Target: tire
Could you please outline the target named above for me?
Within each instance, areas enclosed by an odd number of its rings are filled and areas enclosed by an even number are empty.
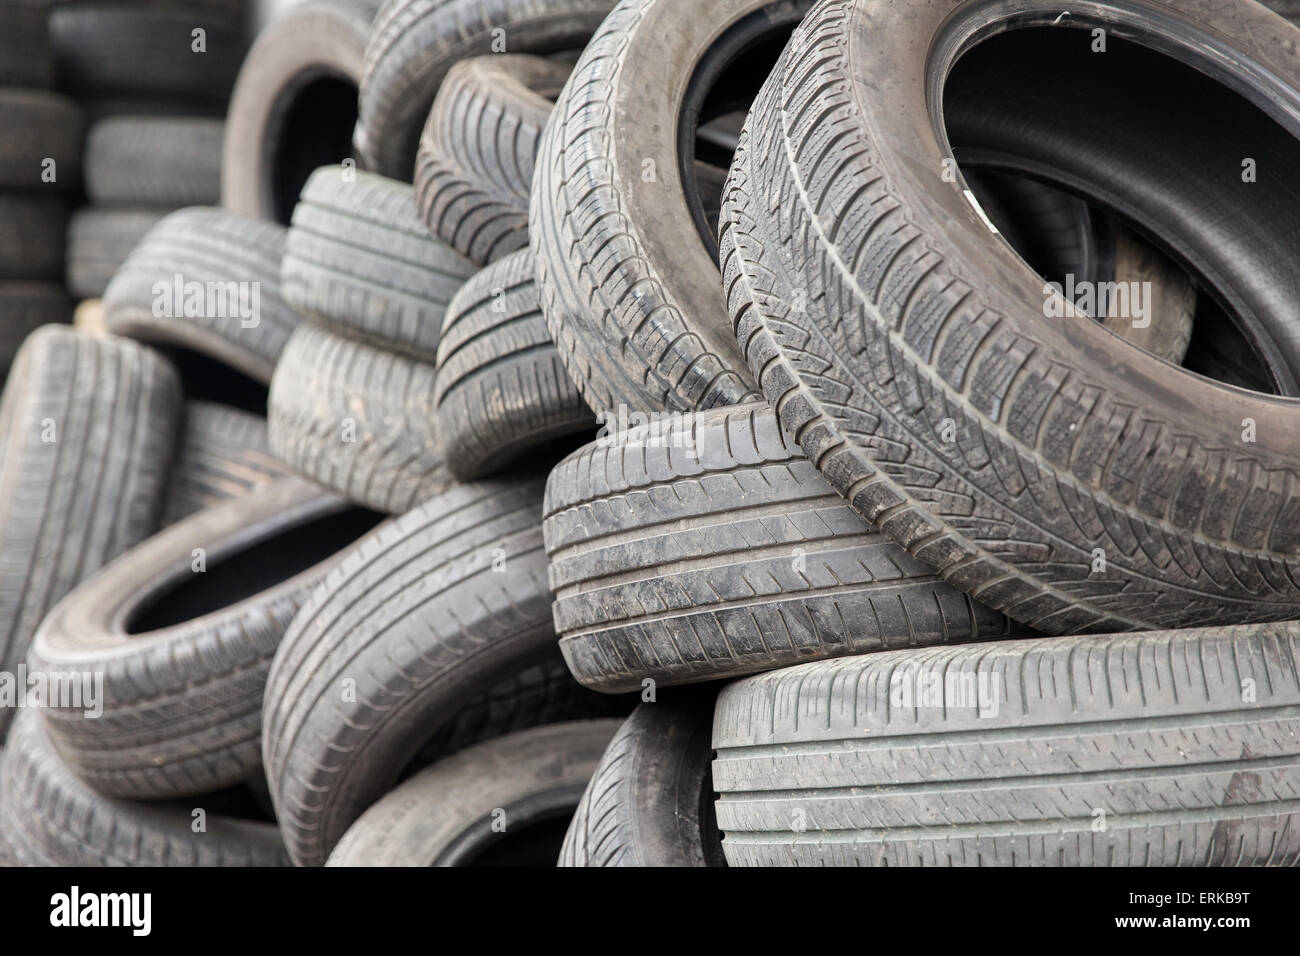
[[[152,533],[156,529],[161,499],[177,433],[180,390],[174,371],[159,356],[133,343],[81,334],[66,326],[46,326],[28,336],[12,367],[0,406],[0,566],[10,570],[0,577],[0,669],[12,673],[24,659],[31,638],[47,611],[84,578]],[[0,739],[13,710],[0,707]]]
[[[64,239],[68,213],[66,198],[56,195],[38,195],[34,192],[25,193],[0,193],[0,280],[15,279],[59,280],[62,276],[64,259]]]
[[[1006,618],[970,600],[857,516],[781,432],[775,413],[764,404],[701,412],[654,432],[644,428],[617,432],[574,453],[552,471],[547,488],[544,525],[561,649],[573,675],[582,685],[605,692],[638,691],[647,677],[662,686],[716,680],[822,658],[1006,636],[1012,629]]]
[[[331,853],[326,865],[334,867],[379,866],[473,866],[477,865],[552,866],[567,823],[619,722],[615,720],[592,720],[537,727],[485,742],[422,771],[373,804],[350,828]]]
[[[439,435],[450,470],[460,480],[469,480],[492,473],[528,454],[535,458],[538,450],[595,427],[595,419],[566,374],[548,334],[537,297],[531,251],[523,248],[481,271],[460,290],[449,306],[438,356],[435,393]]]
[[[76,191],[80,184],[84,119],[76,103],[67,97],[48,91],[0,88],[0,114],[4,119],[4,135],[0,142],[0,189]],[[46,181],[46,163],[53,160],[54,181]]]
[[[40,3],[17,3],[9,2],[0,7],[0,86],[47,88],[53,84],[53,64],[46,8]]]
[[[1097,632],[1295,618],[1300,600],[1300,407],[1291,401],[1200,380],[1119,340],[1092,321],[1044,321],[1043,282],[991,234],[958,189],[904,172],[896,157],[907,155],[909,169],[942,168],[942,156],[915,82],[890,79],[898,98],[881,101],[869,86],[871,75],[910,76],[921,67],[898,58],[924,45],[952,5],[926,1],[915,18],[898,21],[895,10],[878,3],[823,3],[799,28],[755,105],[737,153],[724,203],[724,276],[740,343],[786,430],[854,509],[974,598],[1046,633]],[[1239,47],[1257,16],[1281,23],[1252,6],[1197,3],[1160,6],[1178,28],[1213,22],[1212,34]],[[847,126],[825,168],[788,167],[785,142],[812,143],[842,120]],[[781,111],[816,90],[820,108],[785,126]],[[860,119],[867,114],[889,127],[882,152]],[[869,37],[850,68],[837,44]],[[790,310],[796,288],[812,303],[803,313]],[[858,262],[860,273],[847,282],[837,263]],[[897,229],[875,227],[896,209]],[[1257,443],[1242,443],[1246,427],[1254,427]],[[807,203],[822,211],[818,223],[808,217]]]
[[[376,524],[379,516],[355,509],[311,483],[290,477],[249,495],[220,503],[160,532],[117,559],[71,592],[47,615],[32,644],[30,667],[46,673],[103,674],[102,716],[86,720],[85,707],[48,707],[43,711],[48,734],[69,769],[101,794],[132,799],[163,799],[211,792],[243,781],[260,769],[261,706],[266,677],[274,652],[300,605],[352,542]],[[195,561],[204,560],[204,574],[195,574]]]
[[[351,140],[357,117],[357,97],[368,29],[381,0],[311,0],[288,9],[271,21],[258,37],[241,67],[231,100],[226,129],[222,173],[222,202],[225,207],[250,217],[267,219],[287,226],[302,189],[313,170],[351,157]]]
[[[219,120],[178,117],[118,117],[100,121],[88,132],[86,154],[86,190],[92,203],[172,207],[215,205],[220,199],[220,161],[224,124]]]
[[[623,406],[644,411],[689,410],[752,401],[759,395],[729,325],[707,212],[688,197],[700,194],[696,179],[683,183],[682,162],[689,159],[706,94],[719,76],[733,76],[741,92],[725,107],[746,106],[741,72],[761,77],[767,59],[751,50],[783,41],[810,4],[778,0],[635,0],[619,4],[584,51],[559,101],[542,143],[532,197],[530,235],[547,323],[570,375],[596,413]],[[727,70],[744,56],[744,69]]]
[[[6,747],[3,773],[6,783],[0,814],[20,864],[40,866],[284,866],[288,862],[275,825],[204,813],[205,832],[194,833],[195,812],[205,806],[202,797],[185,805],[160,805],[125,801],[100,795],[76,778],[60,761],[37,713],[28,711],[18,721]]]
[[[1101,319],[1103,325],[1131,343],[1175,365],[1180,364],[1187,353],[1191,339],[1197,302],[1197,290],[1190,277],[1173,262],[1128,230],[1120,229],[1115,238],[1115,254],[1114,281],[1129,283],[1148,283],[1151,291],[1150,322],[1145,328],[1135,327],[1134,322],[1116,307]]]
[[[226,103],[246,47],[243,17],[200,9],[150,8],[132,4],[71,3],[58,5],[48,14],[59,84],[77,97],[150,96],[218,106]],[[193,30],[206,30],[206,53],[194,51]]]
[[[391,514],[400,514],[441,492],[452,482],[436,430],[434,404],[434,366],[348,338],[306,322],[293,334],[273,381],[269,401],[268,431],[272,451],[294,470],[362,505]]]
[[[85,207],[74,212],[68,224],[67,275],[68,287],[74,296],[84,299],[102,297],[114,275],[144,236],[168,214],[164,211],[149,209],[108,209]]]
[[[571,70],[565,64],[539,57],[507,54],[477,57],[455,64],[444,79],[420,139],[414,182],[419,210],[430,231],[481,267],[528,245],[527,222],[529,196],[539,142],[553,105]]]
[[[726,865],[714,814],[714,796],[710,768],[713,751],[710,736],[715,692],[711,689],[640,705],[614,735],[581,800],[566,834],[558,865],[564,867],[694,867]]]
[[[186,401],[180,441],[172,467],[161,523],[164,527],[227,500],[261,490],[278,479],[289,477],[290,472],[270,451],[265,418],[238,409],[206,401]]]
[[[0,282],[0,376],[8,370],[21,345],[32,331],[45,324],[66,324],[71,321],[73,307],[65,292],[59,285],[53,283],[19,282]]]
[[[807,664],[729,684],[719,694],[713,728],[713,776],[724,851],[730,865],[1045,866],[1172,866],[1295,865],[1300,859],[1295,799],[1300,792],[1300,688],[1294,663],[1300,631],[1293,623],[1025,641],[903,652]]]
[[[410,186],[362,171],[346,179],[338,165],[317,170],[305,186],[288,234],[282,276],[286,299],[295,309],[333,328],[385,348],[394,348],[433,362],[448,302],[476,267],[427,231],[418,214]]]
[[[110,332],[152,343],[188,349],[228,365],[262,384],[268,384],[279,356],[300,318],[281,298],[279,274],[286,230],[274,224],[251,220],[223,210],[196,207],[169,214],[140,241],[110,283],[104,295],[105,319]],[[175,276],[181,276],[186,289],[193,282],[227,291],[224,303],[205,303],[204,315],[180,316],[176,307]],[[227,292],[231,282],[241,284],[238,304]],[[155,305],[165,296],[163,316],[155,315]],[[161,294],[154,292],[158,282],[173,288]],[[179,297],[186,303],[188,290]]]
[[[411,181],[421,131],[443,78],[458,60],[502,51],[499,40],[504,42],[509,53],[553,54],[582,48],[614,4],[611,0],[387,0],[374,21],[366,51],[360,91],[360,116],[356,146],[367,168],[393,179]]]
[[[263,713],[263,757],[281,828],[291,855],[297,865],[320,865],[360,813],[393,787],[425,741],[467,704],[506,678],[555,654],[539,514],[542,481],[515,479],[456,486],[370,535],[319,587],[295,619],[272,664]],[[353,694],[339,694],[340,681],[351,678]]]

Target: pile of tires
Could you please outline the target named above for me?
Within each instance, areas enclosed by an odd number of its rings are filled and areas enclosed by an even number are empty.
[[[1039,0],[997,8],[972,0],[306,0],[269,25],[242,64],[224,128],[222,189],[158,220],[115,272],[104,295],[105,335],[52,327],[26,335],[0,405],[0,566],[3,669],[99,677],[93,698],[38,700],[12,720],[0,766],[0,858],[33,865],[1087,866],[1300,865],[1300,281],[1291,261],[1300,205],[1290,173],[1300,159],[1300,27],[1249,0],[1101,1],[1069,13]]]

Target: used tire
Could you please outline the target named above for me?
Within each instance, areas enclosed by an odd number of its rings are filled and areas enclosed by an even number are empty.
[[[391,514],[401,513],[444,490],[452,481],[436,430],[433,365],[339,335],[306,321],[293,333],[271,385],[268,421],[271,450],[294,470],[364,505]]]
[[[53,61],[47,17],[48,12],[42,3],[6,2],[0,9],[0,86],[46,88],[52,85],[53,73]]]
[[[357,148],[367,167],[394,180],[411,181],[421,131],[443,78],[457,61],[485,54],[505,52],[547,54],[580,49],[613,6],[613,0],[388,0],[375,20],[367,46],[361,85]]]
[[[4,124],[4,135],[0,142],[0,189],[50,189],[64,192],[77,189],[80,184],[84,119],[76,103],[67,97],[48,91],[0,88],[0,111]],[[49,181],[46,163],[52,160],[55,179]]]
[[[885,654],[807,664],[734,682],[721,690],[715,712],[713,777],[726,860],[733,865],[1044,866],[1187,866],[1294,865],[1300,861],[1300,708],[1297,657],[1300,629],[1293,623],[1012,642]]]
[[[67,229],[67,284],[73,295],[81,299],[101,298],[115,274],[141,239],[168,214],[164,211],[149,209],[106,209],[86,207],[76,211],[72,216]]]
[[[575,678],[585,686],[608,692],[639,690],[646,678],[665,685],[714,680],[822,658],[949,642],[976,641],[1008,635],[1011,626],[1005,617],[970,600],[856,515],[782,432],[774,412],[762,403],[698,413],[655,430],[644,427],[613,434],[571,455],[553,470],[547,484],[544,526],[561,648]]]
[[[394,348],[433,361],[448,302],[476,267],[438,238],[431,236],[418,215],[410,186],[364,172],[345,175],[339,165],[318,169],[309,180],[294,211],[281,274],[286,301],[297,310],[329,326],[387,348]]]
[[[289,864],[275,825],[204,813],[204,832],[195,832],[196,811],[204,809],[202,797],[188,805],[161,805],[126,801],[103,796],[84,784],[61,763],[37,712],[26,712],[16,723],[5,750],[3,799],[0,803],[0,817],[20,864],[42,866],[281,866]]]
[[[619,721],[593,720],[548,725],[522,731],[476,745],[413,776],[367,809],[351,826],[328,857],[328,866],[553,866],[566,827]]]
[[[242,781],[260,768],[261,707],[266,675],[280,640],[303,601],[339,558],[342,550],[380,520],[376,514],[355,509],[309,482],[290,477],[245,496],[220,503],[162,531],[116,559],[61,600],[46,617],[33,641],[29,666],[47,673],[103,674],[102,716],[88,721],[83,708],[49,706],[43,711],[49,735],[68,768],[102,794],[133,799],[159,799],[210,792]]]
[[[1300,409],[1295,402],[1196,378],[1121,341],[1092,320],[1046,321],[1042,281],[992,235],[958,189],[916,171],[944,166],[923,93],[926,64],[941,72],[951,50],[913,59],[939,29],[972,30],[972,8],[926,1],[906,11],[866,0],[822,4],[798,30],[756,103],[731,172],[724,208],[725,281],[740,342],[785,428],[857,511],[973,597],[1049,634],[1295,618],[1300,602]],[[1244,37],[1276,35],[1280,21],[1252,4],[1160,3],[1162,31],[1211,37],[1300,82],[1292,59]],[[793,144],[821,143],[834,126],[836,139],[825,164],[812,164],[820,149],[803,149],[792,167]],[[1034,3],[1032,16],[1050,23],[1047,6]],[[855,43],[853,64],[839,44]],[[1133,29],[1152,28],[1135,12]]]
[[[357,97],[368,30],[382,0],[311,0],[288,9],[271,21],[257,38],[242,65],[230,103],[222,165],[222,205],[247,216],[275,221],[287,226],[304,184],[317,168],[349,158],[357,114]]]
[[[174,207],[215,205],[220,199],[220,158],[224,125],[220,120],[180,117],[128,117],[102,119],[89,130],[86,147],[86,191],[92,203]]]
[[[754,85],[810,4],[799,0],[624,0],[606,20],[579,60],[543,137],[532,196],[530,234],[546,320],[568,370],[590,406],[599,413],[623,405],[642,411],[684,410],[734,404],[759,397],[730,327],[716,260],[716,232],[708,223],[693,162],[698,122],[747,105]]]
[[[564,867],[690,867],[726,866],[714,813],[714,795],[710,767],[713,751],[710,737],[716,692],[712,690],[679,692],[670,699],[641,704],[614,734],[575,812],[564,841],[558,865]]]
[[[545,445],[595,427],[594,417],[569,379],[547,331],[537,296],[531,251],[523,249],[486,268],[466,283],[450,304],[439,344],[435,396],[439,435],[448,466],[458,479],[468,480],[486,475]]]
[[[251,220],[224,210],[196,207],[168,214],[139,242],[110,283],[104,295],[105,320],[110,333],[190,350],[220,361],[263,384],[269,384],[278,356],[301,317],[283,302],[280,291],[280,268],[286,230],[275,224]],[[191,309],[191,288],[204,292],[198,309]]]
[[[541,480],[515,478],[455,486],[371,534],[326,578],[295,619],[276,656],[267,686],[263,725],[263,755],[278,816],[292,858],[299,865],[321,865],[348,827],[395,783],[428,738],[466,705],[503,679],[555,653],[540,525]],[[340,693],[340,682],[349,679],[349,693]]]
[[[420,140],[414,183],[419,210],[430,231],[481,267],[528,245],[527,224],[529,196],[540,138],[555,101],[571,70],[565,64],[540,57],[508,54],[478,57],[454,65],[441,85]]]
[[[31,191],[25,193],[0,192],[0,280],[13,279],[59,280],[62,276],[64,259],[64,237],[67,220],[67,199],[58,195],[41,195]]]
[[[45,326],[32,333],[19,351],[0,402],[0,566],[10,570],[0,576],[0,670],[12,672],[23,661],[32,635],[50,607],[90,574],[154,532],[179,424],[180,388],[174,371],[156,354],[132,342],[86,335],[65,326]],[[13,710],[0,707],[0,737]]]
[[[45,324],[66,324],[71,320],[73,307],[62,287],[54,283],[13,281],[0,283],[0,375],[7,371],[23,342],[32,331]]]

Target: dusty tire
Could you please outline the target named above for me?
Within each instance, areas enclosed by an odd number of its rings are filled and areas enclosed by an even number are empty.
[[[73,306],[64,290],[56,283],[18,282],[0,282],[0,375],[7,371],[26,337],[39,326],[47,324],[65,324],[71,321]]]
[[[563,63],[528,55],[491,55],[459,62],[447,73],[421,135],[413,184],[420,212],[430,231],[482,267],[528,245],[528,202],[540,138],[557,97],[571,70]]]
[[[452,756],[415,775],[373,804],[355,821],[328,857],[327,866],[475,866],[498,862],[513,866],[552,866],[567,824],[619,723],[615,720],[591,720],[547,725],[496,738]]]
[[[278,644],[302,603],[350,544],[380,520],[374,513],[359,511],[310,482],[290,477],[248,495],[223,502],[162,531],[116,559],[61,600],[46,617],[32,643],[31,667],[50,673],[103,674],[102,717],[86,720],[83,708],[50,707],[43,711],[47,732],[68,768],[101,794],[132,799],[162,799],[211,792],[244,780],[260,768],[261,705],[266,676]],[[201,559],[206,570],[196,575],[193,565]]]
[[[85,335],[65,326],[48,326],[32,332],[17,355],[0,403],[0,564],[10,570],[0,577],[0,669],[12,672],[24,659],[31,638],[45,613],[81,580],[155,531],[177,432],[181,390],[174,372],[161,357],[134,343]],[[0,708],[0,737],[13,711]]]
[[[269,439],[273,452],[294,470],[370,508],[392,514],[402,513],[444,490],[453,480],[446,466],[435,424],[433,365],[351,339],[305,321],[292,336],[271,385],[268,421]]]
[[[52,85],[54,67],[46,7],[40,3],[9,2],[0,7],[0,86],[46,88]]]
[[[75,191],[80,185],[83,137],[85,132],[83,115],[75,102],[62,95],[41,90],[0,88],[0,115],[3,119],[4,134],[0,141],[0,188],[6,189]],[[54,160],[55,181],[47,183],[46,160]]]
[[[1295,618],[1300,603],[1300,405],[1199,379],[1127,345],[1092,320],[1044,321],[1043,282],[991,234],[958,189],[916,171],[944,166],[922,96],[921,63],[907,57],[951,10],[951,4],[926,1],[920,14],[898,23],[897,10],[878,3],[824,3],[802,24],[757,101],[734,164],[724,205],[725,280],[740,342],[768,397],[813,462],[857,511],[973,597],[1049,634]],[[1199,2],[1161,6],[1178,25],[1196,23],[1231,44],[1259,17],[1278,22],[1249,3],[1231,8]],[[836,159],[814,169],[787,165],[786,142],[817,143],[837,123]],[[862,71],[885,71],[898,98],[880,100]],[[839,45],[848,39],[865,44],[848,64]],[[820,108],[801,112],[796,105],[815,93]],[[876,145],[877,124],[887,127],[884,151]],[[1288,58],[1279,75],[1298,75]]]
[[[271,21],[256,40],[243,63],[230,101],[222,168],[222,202],[225,207],[251,217],[272,220],[287,226],[301,191],[311,173],[322,166],[349,158],[357,114],[357,97],[368,29],[381,0],[314,0],[293,7]]]
[[[595,428],[595,419],[567,375],[547,331],[537,297],[531,252],[524,248],[477,273],[457,294],[449,306],[438,351],[435,398],[439,435],[449,468],[458,479],[468,480],[486,475],[557,440]]]
[[[86,191],[92,203],[108,205],[137,205],[173,207],[215,205],[220,199],[220,161],[224,124],[219,120],[179,117],[126,117],[103,119],[91,128],[86,139]]]
[[[113,277],[144,236],[168,214],[164,211],[145,209],[102,209],[94,207],[85,207],[73,213],[67,229],[67,285],[73,295],[82,299],[97,299],[102,297]]]
[[[493,42],[504,38],[508,52],[546,54],[580,49],[613,6],[613,0],[388,0],[374,21],[366,51],[361,88],[357,148],[367,167],[385,176],[409,182],[413,172],[420,134],[440,85],[450,68],[459,60],[497,52]]]
[[[615,733],[591,779],[566,834],[558,865],[564,867],[697,867],[726,865],[714,816],[714,794],[710,770],[712,755],[711,733],[715,691],[679,692],[672,697],[640,705]]]
[[[206,832],[195,833],[193,811],[204,807],[204,798],[193,799],[186,805],[159,805],[126,801],[103,796],[81,782],[62,763],[47,735],[38,713],[30,712],[18,719],[5,751],[3,799],[0,803],[0,823],[14,845],[13,850],[20,864],[40,866],[281,866],[289,864],[275,826],[213,814],[205,815]]]
[[[1007,636],[1008,619],[970,600],[856,515],[781,431],[774,412],[762,403],[698,413],[654,432],[631,429],[577,451],[553,470],[547,484],[544,525],[561,648],[575,678],[585,686],[608,692],[638,690],[647,677],[663,685],[715,680],[821,658]]]
[[[418,216],[411,186],[368,173],[354,173],[346,180],[339,166],[319,168],[308,181],[293,215],[281,275],[287,303],[326,325],[385,348],[394,348],[433,361],[447,305],[476,267],[428,231]]]
[[[21,280],[26,279],[57,280],[62,278],[65,250],[65,231],[68,215],[66,199],[56,194],[42,195],[33,190],[22,193],[14,192],[0,193],[0,280]]]
[[[541,480],[516,478],[456,486],[372,533],[327,577],[295,619],[276,656],[267,686],[263,726],[263,756],[279,822],[294,861],[300,865],[321,865],[347,828],[395,783],[428,738],[465,706],[502,680],[555,654],[540,523]],[[344,678],[355,680],[354,695],[338,693]]]
[[[278,356],[301,317],[283,302],[280,290],[280,267],[286,231],[275,224],[251,220],[224,210],[196,207],[168,214],[139,242],[114,277],[103,296],[106,325],[112,333],[152,343],[191,350],[228,365],[262,384],[269,384]],[[201,315],[183,316],[189,293],[175,294],[176,276],[181,276],[186,289],[192,282],[226,291],[219,304],[214,295]],[[163,316],[154,313],[160,297],[154,288],[159,282],[171,288],[163,293]],[[238,283],[234,297],[229,292],[229,283]]]
[[[1300,789],[1300,692],[1295,665],[1300,633],[1294,623],[1013,642],[893,653],[809,664],[745,679],[722,688],[715,712],[713,777],[724,850],[731,865],[1054,866],[1295,865],[1300,859],[1300,831],[1295,808]]]

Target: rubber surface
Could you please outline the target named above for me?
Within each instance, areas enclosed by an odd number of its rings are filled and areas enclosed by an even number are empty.
[[[0,370],[7,371],[24,340],[36,328],[45,324],[67,324],[72,318],[72,304],[63,288],[54,283],[13,281],[0,282]]]
[[[89,130],[86,145],[86,191],[92,203],[172,207],[215,205],[220,199],[220,167],[224,122],[210,119],[177,117],[143,117],[125,116],[101,120]]]
[[[87,206],[74,212],[68,224],[67,237],[67,285],[73,295],[83,299],[102,297],[114,275],[143,237],[169,213],[164,211],[144,208],[123,208],[109,209]]]
[[[0,188],[8,189],[74,191],[80,186],[83,138],[85,134],[84,118],[76,103],[67,97],[47,91],[0,87],[0,115],[3,119],[5,133],[0,139]],[[47,171],[46,160],[53,160],[53,170]]]

